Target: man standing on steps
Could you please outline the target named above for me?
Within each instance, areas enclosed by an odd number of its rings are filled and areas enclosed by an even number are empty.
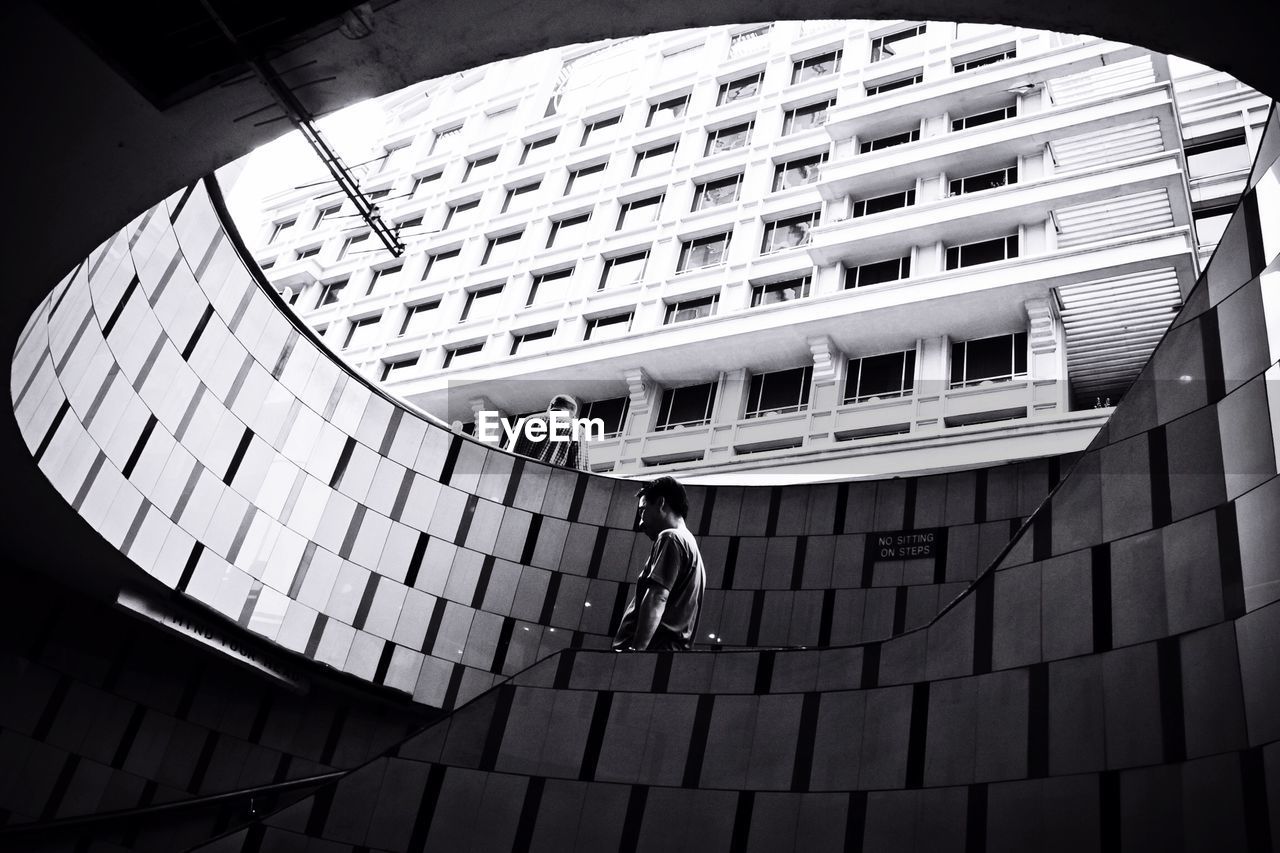
[[[614,651],[673,650],[690,650],[693,646],[706,579],[705,569],[695,538],[685,524],[689,504],[683,486],[671,476],[664,476],[643,485],[638,492],[638,527],[654,543],[637,581],[635,593],[629,602],[613,641]]]

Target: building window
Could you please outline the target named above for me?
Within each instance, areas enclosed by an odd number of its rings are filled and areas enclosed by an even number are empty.
[[[674,161],[677,144],[674,142],[637,152],[633,169],[632,176],[657,174],[671,169]]]
[[[398,378],[397,374],[401,374],[405,369],[417,366],[420,356],[416,354],[412,356],[393,360],[383,360],[380,375],[380,381],[387,381],[393,378]]]
[[[745,147],[750,144],[754,121],[720,129],[709,131],[704,156],[708,156]]]
[[[546,246],[549,250],[556,244],[558,240],[574,229],[586,224],[590,219],[590,212],[552,221]]]
[[[887,148],[918,141],[920,137],[920,130],[917,128],[912,130],[865,141],[859,143],[859,153],[864,154]]]
[[[793,108],[785,111],[782,134],[784,136],[805,130],[822,126],[826,122],[828,110],[835,104],[835,98],[830,98],[819,102],[800,107]]]
[[[511,259],[515,254],[515,249],[523,234],[523,230],[518,231],[489,238],[486,247],[481,263],[482,266],[491,262],[500,263]]]
[[[587,191],[598,187],[607,166],[607,161],[593,165],[585,166],[570,170],[564,194],[569,195],[573,190]]]
[[[844,396],[845,404],[908,396],[913,394],[916,356],[916,350],[909,350],[848,360]]]
[[[375,190],[367,193],[367,198],[371,201],[379,200],[388,196],[391,192],[390,188],[382,188],[384,189]]]
[[[1226,174],[1249,169],[1252,163],[1244,131],[1238,131],[1224,138],[1210,141],[1187,144],[1184,149],[1187,166],[1188,176],[1193,179]]]
[[[260,269],[265,271],[273,268],[276,262],[276,258],[260,263]]]
[[[760,254],[766,254],[807,244],[810,240],[812,228],[819,224],[821,213],[817,210],[789,218],[766,222]]]
[[[802,367],[752,375],[749,387],[745,418],[756,418],[773,414],[784,414],[808,410],[812,372],[812,365]]]
[[[538,341],[549,340],[554,334],[556,328],[552,327],[546,329],[521,333],[517,333],[513,335],[513,342],[510,355],[516,355],[523,346]]]
[[[285,290],[290,293],[287,300],[287,304],[291,306],[296,305],[301,295],[303,287],[299,287],[298,290],[294,291],[288,288]]]
[[[385,153],[379,171],[381,173],[387,173],[395,171],[403,166],[408,157],[410,147],[409,143],[395,147],[385,149]]]
[[[524,165],[527,161],[531,153],[537,150],[548,147],[556,142],[558,135],[555,134],[526,142],[524,145],[520,159],[519,164]]]
[[[377,342],[377,326],[381,319],[381,314],[351,321],[342,348],[347,349],[353,346],[362,346]]]
[[[712,382],[698,385],[664,389],[659,409],[656,431],[663,431],[682,426],[686,427],[699,426],[709,423],[718,383]]]
[[[330,218],[335,216],[341,209],[341,203],[320,208],[317,212],[313,227],[317,228],[325,221]]]
[[[818,154],[776,164],[772,188],[774,192],[809,184],[819,180],[820,166],[828,160],[828,153],[824,151]]]
[[[447,206],[447,211],[442,230],[467,224],[466,220],[471,219],[465,214],[475,211],[479,208],[480,199],[473,200],[459,203]]]
[[[603,438],[614,438],[620,436],[624,428],[626,417],[629,407],[629,398],[624,396],[609,399],[589,402],[584,405],[580,417],[588,419],[599,419],[604,424]]]
[[[915,190],[911,189],[872,198],[856,200],[853,206],[853,218],[876,214],[911,206],[915,204]]]
[[[563,296],[568,280],[572,277],[575,267],[534,275],[528,297],[526,307],[534,305],[541,295],[543,302],[549,301],[548,294],[559,294]]]
[[[320,253],[321,249],[321,245],[316,245],[298,250],[296,257],[297,260],[301,260],[314,257]]]
[[[712,235],[683,242],[678,262],[677,272],[703,268],[721,264],[725,258],[732,231],[720,234]]]
[[[1009,46],[1000,48],[993,52],[954,63],[953,68],[953,73],[960,73],[972,69],[996,63],[1010,59],[1016,58],[1016,47]]]
[[[800,299],[808,296],[810,291],[811,277],[807,275],[802,277],[765,284],[753,285],[750,307],[755,307]]]
[[[868,263],[853,267],[846,268],[844,289],[850,289],[910,278],[910,255],[899,258]]]
[[[1017,165],[993,171],[951,180],[949,184],[949,196],[955,196],[979,192],[1017,183],[1018,175]]]
[[[403,267],[401,263],[381,269],[374,269],[365,295],[370,295],[377,285],[391,282],[392,288]]]
[[[621,230],[625,227],[631,227],[652,223],[658,219],[664,197],[662,194],[622,204],[617,222],[616,230]]]
[[[504,284],[499,284],[468,291],[463,310],[459,318],[459,322],[492,316],[496,311],[501,301]]]
[[[627,312],[589,319],[587,321],[586,330],[584,340],[596,340],[611,339],[623,336],[629,331],[633,316],[632,310]]]
[[[649,113],[646,123],[646,127],[652,126],[656,123],[671,121],[681,117],[686,113],[689,100],[688,94],[650,105]]]
[[[443,368],[449,368],[456,358],[472,355],[481,352],[483,348],[483,342],[455,347],[444,347],[444,353]]]
[[[415,196],[421,187],[425,185],[440,180],[442,173],[438,171],[433,173],[416,177],[409,196]]]
[[[429,255],[426,268],[423,275],[422,281],[433,280],[438,281],[448,277],[453,274],[460,254],[460,248]]]
[[[680,300],[668,303],[664,320],[664,324],[673,324],[715,315],[718,304],[719,293],[708,296],[691,299]]]
[[[642,280],[645,272],[649,255],[649,249],[643,251],[614,257],[606,258],[598,290],[602,290],[609,286],[618,287],[634,283]]]
[[[286,231],[294,226],[297,221],[296,217],[285,220],[275,223],[270,237],[268,243],[273,243]]]
[[[736,202],[738,198],[743,175],[740,173],[696,185],[692,210],[696,211]]]
[[[349,283],[348,279],[341,280],[321,285],[320,294],[316,306],[318,308],[338,302],[340,296],[343,290]]]
[[[742,78],[720,84],[717,99],[717,106],[753,96],[759,93],[762,84],[763,72],[758,73]]]
[[[956,246],[947,246],[946,251],[946,270],[995,262],[1018,257],[1019,247],[1018,234]]]
[[[729,57],[732,58],[746,53],[753,50],[763,49],[764,45],[762,37],[767,35],[771,30],[773,24],[768,24],[730,35]]]
[[[490,155],[472,160],[466,160],[466,167],[463,182],[469,181],[478,169],[482,169],[495,163],[499,155],[495,153]]]
[[[842,50],[837,50],[820,55],[800,60],[793,63],[793,70],[791,80],[792,85],[812,79],[837,73],[840,68]]]
[[[620,113],[615,115],[593,121],[585,124],[581,140],[580,145],[585,145],[594,137],[599,140],[602,131],[620,125],[622,114]]]
[[[1027,375],[1027,332],[1020,332],[980,339],[952,343],[951,356],[950,387],[955,388],[1022,378]]]
[[[406,306],[405,314],[397,336],[414,335],[419,334],[428,330],[430,322],[433,316],[432,312],[439,308],[441,300],[437,299],[430,301]]]
[[[421,226],[423,222],[423,216],[419,215],[396,223],[395,228],[397,234]]]
[[[454,127],[443,130],[437,131],[434,135],[431,147],[429,153],[431,155],[451,149],[457,142],[460,138],[462,129],[462,124]]]
[[[1223,205],[1193,211],[1193,222],[1198,246],[1203,247],[1216,245],[1220,240],[1234,212],[1234,207],[1230,205]]]
[[[540,178],[539,180],[516,187],[512,187],[507,189],[503,204],[501,210],[502,213],[507,213],[516,199],[534,192],[540,188],[541,184]]]
[[[871,39],[871,48],[870,61],[874,63],[894,56],[901,52],[909,52],[910,46],[901,43],[924,34],[926,30],[925,23]]]
[[[966,116],[952,120],[950,128],[953,132],[1017,117],[1017,105],[1015,103],[1010,105]]]
[[[865,90],[868,97],[894,90],[911,86],[920,83],[923,79],[921,70],[916,70],[908,74],[865,86]]]

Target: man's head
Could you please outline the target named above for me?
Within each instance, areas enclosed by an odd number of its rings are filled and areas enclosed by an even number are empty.
[[[576,416],[579,408],[579,404],[573,396],[566,394],[557,394],[551,400],[548,405],[548,412],[558,410],[567,412],[571,417]]]
[[[638,527],[651,539],[656,539],[660,531],[675,527],[687,516],[688,502],[684,488],[674,477],[664,476],[644,484],[637,492],[638,504]]]

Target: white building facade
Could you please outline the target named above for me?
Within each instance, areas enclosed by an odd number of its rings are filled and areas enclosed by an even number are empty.
[[[1005,27],[929,22],[813,21],[684,31],[553,51],[414,86],[385,100],[393,121],[361,184],[408,248],[399,259],[384,250],[332,186],[302,189],[271,198],[256,252],[268,276],[333,348],[388,389],[447,421],[470,423],[481,408],[514,415],[542,409],[554,393],[573,393],[606,422],[607,439],[590,443],[592,469],[626,476],[671,471],[694,481],[778,482],[945,470],[1083,449],[1146,361],[1209,256],[1246,180],[1269,102],[1223,73],[1185,64],[1119,43]]]

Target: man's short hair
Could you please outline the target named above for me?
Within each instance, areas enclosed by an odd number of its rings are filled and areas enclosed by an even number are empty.
[[[661,499],[665,506],[669,508],[682,518],[686,518],[688,513],[688,499],[683,485],[672,476],[663,476],[645,483],[636,493],[637,498],[646,497],[650,499]]]
[[[557,394],[551,400],[548,405],[548,410],[553,409],[567,409],[576,413],[579,409],[579,405],[577,401],[573,396],[566,394]]]

